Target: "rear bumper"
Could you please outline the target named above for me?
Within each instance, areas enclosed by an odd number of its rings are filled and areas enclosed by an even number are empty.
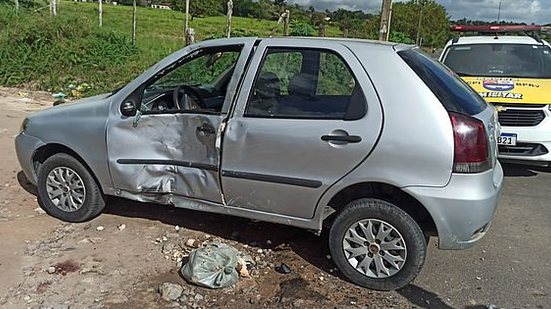
[[[501,166],[498,162],[494,169],[480,174],[453,174],[448,185],[442,188],[428,187],[408,187],[403,190],[418,199],[427,209],[435,223],[438,233],[440,249],[466,249],[476,244],[488,231],[495,213],[502,187],[503,177],[503,171]]]

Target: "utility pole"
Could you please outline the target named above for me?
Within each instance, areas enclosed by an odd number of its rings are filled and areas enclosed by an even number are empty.
[[[57,17],[57,0],[51,0],[50,3],[50,12],[51,16],[55,17],[56,15]]]
[[[227,23],[226,32],[227,38],[230,38],[231,34],[232,15],[233,13],[233,2],[234,1],[230,0],[227,3]]]
[[[98,0],[99,4],[98,13],[99,11],[99,27],[102,27],[103,23],[103,13],[102,2],[103,2],[102,0]]]
[[[500,15],[502,3],[502,1],[500,1],[499,4],[498,9],[497,22],[499,25],[500,21],[500,17],[501,17]]]
[[[284,21],[284,36],[289,36],[289,32],[290,16],[290,10],[286,9],[284,13],[285,14]]]
[[[184,38],[184,43],[186,46],[194,43],[194,29],[189,27],[189,18],[190,0],[186,0],[185,3],[185,16],[184,21],[185,19],[184,26],[184,33],[183,40]]]
[[[136,22],[137,14],[137,5],[136,0],[133,0],[133,4],[132,19],[132,45],[135,46],[136,44],[136,34],[137,20]]]
[[[383,0],[382,4],[381,15],[381,19],[379,35],[379,40],[382,41],[388,41],[390,32],[391,13],[392,11],[392,0]]]
[[[422,24],[423,10],[424,2],[420,1],[418,3],[420,8],[419,9],[419,15],[416,40],[416,45],[420,46],[421,44],[421,28]]]

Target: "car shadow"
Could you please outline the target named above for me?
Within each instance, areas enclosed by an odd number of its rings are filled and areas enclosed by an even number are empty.
[[[509,177],[531,177],[536,176],[540,173],[551,173],[551,168],[542,166],[534,166],[517,164],[505,163],[501,163],[504,171],[504,176]]]
[[[266,222],[256,221],[244,218],[178,208],[173,206],[163,205],[133,201],[117,197],[107,196],[106,206],[102,213],[131,218],[137,218],[160,222],[170,225],[205,233],[225,239],[234,240],[247,245],[264,249],[272,249],[282,259],[276,263],[289,263],[288,259],[293,259],[293,256],[281,251],[292,251],[307,262],[325,272],[330,273],[346,281],[345,277],[337,271],[333,262],[327,258],[330,253],[328,247],[328,235],[326,230],[319,237],[307,230],[290,226]],[[38,195],[36,187],[26,177],[21,170],[17,175],[17,179],[21,187],[30,194]]]
[[[27,192],[35,196],[38,196],[38,192],[36,186],[29,181],[25,175],[23,171],[19,171],[16,176],[16,178],[20,186]]]
[[[328,232],[325,228],[319,236],[307,230],[290,226],[225,215],[178,208],[173,206],[133,201],[117,197],[108,196],[106,200],[106,206],[102,213],[129,218],[136,218],[162,222],[168,225],[181,227],[190,230],[208,234],[228,240],[233,240],[254,247],[273,250],[277,255],[276,266],[282,263],[293,264],[289,261],[297,258],[292,253],[320,270],[333,275],[344,281],[349,282],[345,276],[340,273],[331,259],[328,245]],[[452,308],[442,301],[439,296],[415,285],[409,285],[396,292],[412,303],[423,308]],[[30,194],[37,195],[36,188],[26,177],[21,170],[17,175],[18,183]],[[299,271],[291,268],[291,272]]]
[[[307,262],[325,272],[334,274],[343,280],[347,280],[336,271],[334,263],[326,257],[330,254],[327,244],[328,240],[327,231],[318,236],[304,229],[266,222],[254,221],[249,219],[219,214],[183,209],[171,206],[137,202],[115,197],[109,197],[103,213],[132,218],[138,218],[156,221],[173,226],[177,225],[186,229],[205,233],[225,239],[234,240],[242,244],[265,249],[271,249],[276,252],[281,260],[274,261],[278,263],[290,263],[286,258],[293,259],[292,255],[286,254],[282,251],[292,251]]]
[[[411,284],[397,291],[397,293],[407,299],[413,304],[422,308],[433,308],[452,309],[455,308],[447,304],[436,294],[432,292],[426,290],[416,285]]]

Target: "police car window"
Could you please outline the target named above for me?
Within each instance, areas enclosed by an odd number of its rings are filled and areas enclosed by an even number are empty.
[[[503,77],[536,78],[551,78],[551,49],[544,45],[514,44],[472,44],[470,45],[458,45],[449,47],[445,58],[444,63],[458,74],[462,76]]]

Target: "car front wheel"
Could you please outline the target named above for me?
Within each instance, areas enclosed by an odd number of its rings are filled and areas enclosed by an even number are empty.
[[[38,173],[38,199],[43,209],[49,214],[64,221],[71,222],[82,222],[90,219],[96,216],[101,212],[105,205],[102,193],[95,180],[85,167],[76,158],[64,153],[58,153],[48,158],[41,166]]]
[[[385,201],[374,199],[360,199],[352,202],[346,206],[333,223],[329,237],[329,245],[334,262],[345,276],[354,283],[367,288],[379,290],[391,290],[398,289],[410,283],[419,273],[424,263],[426,252],[426,240],[422,230],[412,217],[396,206]]]

